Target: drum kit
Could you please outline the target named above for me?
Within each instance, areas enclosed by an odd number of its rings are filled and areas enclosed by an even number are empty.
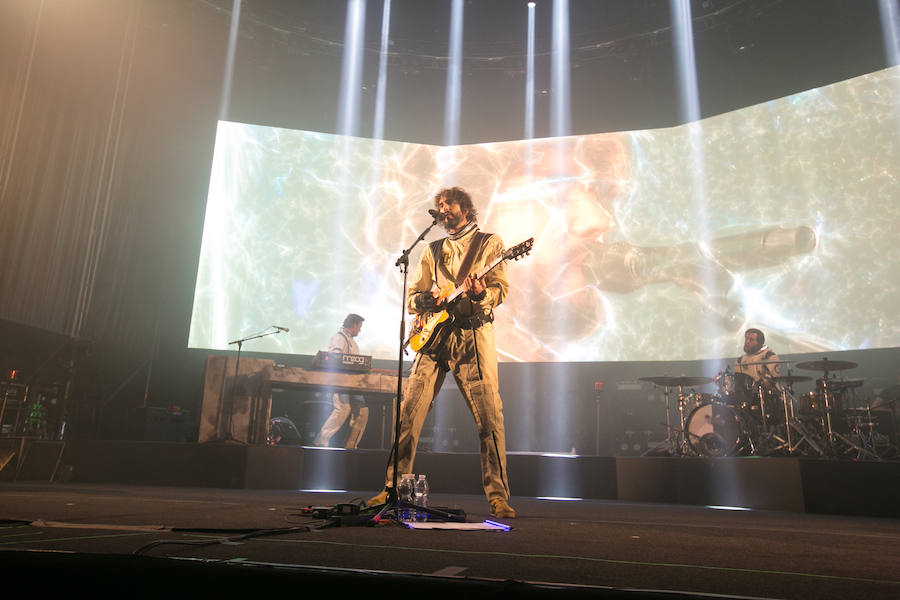
[[[857,368],[857,363],[824,359],[820,361],[801,362],[796,364],[798,370],[822,372],[822,376],[815,380],[815,392],[794,394],[793,384],[814,381],[811,376],[787,374],[757,381],[747,374],[726,369],[714,377],[690,376],[665,376],[639,378],[664,388],[667,436],[662,450],[669,455],[704,456],[709,457],[782,455],[844,457],[877,460],[896,457],[898,452],[893,413],[872,410],[871,406],[854,407],[854,390],[864,384],[862,379],[838,379],[832,373]],[[795,361],[780,360],[746,363],[742,366],[791,364]],[[714,394],[698,393],[694,388],[715,383],[717,390]],[[879,427],[879,419],[889,422],[889,427]]]

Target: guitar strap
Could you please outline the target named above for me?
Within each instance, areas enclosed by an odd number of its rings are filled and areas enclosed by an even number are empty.
[[[461,264],[455,282],[455,286],[460,286],[469,274],[476,255],[478,251],[489,234],[484,233],[480,231],[476,231]],[[448,238],[444,238],[430,242],[430,248],[435,267],[434,277],[434,281],[437,282],[437,270],[439,265],[443,266],[441,259],[441,251],[444,239]],[[445,272],[448,274],[445,267]]]

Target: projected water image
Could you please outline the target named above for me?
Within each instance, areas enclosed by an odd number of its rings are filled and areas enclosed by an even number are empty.
[[[395,260],[429,223],[433,193],[448,185],[462,185],[473,195],[482,229],[500,234],[507,247],[534,236],[533,255],[509,265],[510,295],[496,312],[498,353],[506,361],[607,361],[688,360],[735,355],[747,326],[760,327],[783,354],[900,345],[900,310],[893,289],[900,276],[900,251],[894,237],[900,218],[900,70],[882,71],[680,127],[563,138],[445,147],[354,138],[228,122],[218,124],[189,345],[196,348],[235,349],[227,343],[280,324],[291,331],[246,343],[244,350],[310,355],[323,348],[349,311],[367,318],[358,340],[362,353],[396,359],[402,299],[402,277]],[[692,156],[702,156],[705,190],[701,198],[691,175],[699,168]],[[688,151],[692,132],[700,137],[701,154]],[[426,244],[420,244],[412,255],[410,274]],[[425,241],[445,234],[436,226]]]

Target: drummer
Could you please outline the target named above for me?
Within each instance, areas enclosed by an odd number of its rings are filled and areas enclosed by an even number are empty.
[[[750,376],[755,382],[761,384],[764,388],[775,388],[775,378],[780,376],[780,364],[778,355],[765,344],[765,335],[761,330],[754,328],[746,329],[743,349],[745,354],[737,358],[734,369],[735,373],[743,373]]]

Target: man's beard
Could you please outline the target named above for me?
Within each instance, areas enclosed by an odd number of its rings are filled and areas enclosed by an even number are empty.
[[[448,214],[443,221],[443,225],[445,229],[449,231],[452,230],[456,231],[464,224],[463,215],[457,216]]]

